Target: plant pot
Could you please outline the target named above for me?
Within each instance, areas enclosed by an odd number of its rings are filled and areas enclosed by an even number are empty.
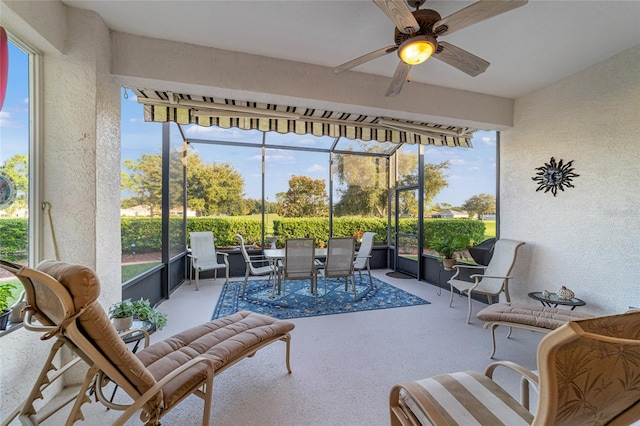
[[[451,271],[453,266],[456,264],[456,259],[444,258],[442,261],[444,269],[444,270],[449,271]]]
[[[19,300],[11,306],[12,312],[9,317],[9,321],[12,323],[18,323],[23,321],[23,314],[22,310],[23,310],[26,304],[25,295],[25,291],[22,291]]]
[[[112,322],[117,331],[123,331],[131,328],[133,323],[133,316],[128,316],[130,317],[120,318],[114,318],[113,317]]]
[[[12,308],[8,308],[1,312],[0,314],[0,330],[6,330],[6,329],[8,322],[9,317],[12,311]]]

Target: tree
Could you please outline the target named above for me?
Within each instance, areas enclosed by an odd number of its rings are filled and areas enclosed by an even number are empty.
[[[228,163],[217,163],[205,164],[197,154],[189,156],[187,171],[187,202],[189,207],[195,210],[200,215],[211,215],[215,214],[238,215],[243,214],[246,207],[244,201],[244,180],[241,174]]]
[[[388,198],[386,166],[382,159],[378,157],[346,154],[340,154],[335,156],[335,180],[338,184],[339,201],[334,204],[336,215],[356,215],[386,217],[387,197]],[[426,163],[424,167],[425,190],[424,197],[425,206],[429,206],[431,202],[441,190],[448,186],[445,172],[450,164],[448,160],[437,164]],[[415,153],[401,152],[398,155],[398,164],[399,186],[418,185],[418,158]],[[402,194],[401,205],[404,215],[417,216],[418,208],[415,192],[410,191]],[[374,153],[381,152],[381,147],[377,145],[363,145],[359,148],[365,152]]]
[[[285,193],[280,193],[276,194],[278,202],[276,208],[276,213],[284,217],[316,217],[328,215],[328,209],[325,180],[321,179],[315,180],[305,176],[299,176],[293,175],[289,180],[289,190]]]
[[[246,198],[243,202],[243,215],[249,215],[260,214],[262,211],[262,203],[261,199]]]
[[[28,174],[28,159],[27,155],[21,155],[17,154],[4,161],[0,170],[11,178],[15,184],[16,192],[16,197],[14,203],[6,209],[8,214],[13,214],[16,210],[27,207],[28,203],[28,185],[29,181]]]
[[[336,181],[342,186],[337,190],[340,200],[334,204],[335,213],[340,216],[349,215],[355,215],[385,217],[388,197],[386,165],[384,159],[377,157],[339,154],[335,156]]]
[[[386,163],[382,158],[363,155],[339,154],[335,156],[335,181],[338,185],[339,201],[334,204],[336,215],[356,215],[385,217],[387,213],[387,203],[388,191],[387,187],[388,177],[386,169]],[[418,157],[413,153],[398,153],[398,169],[400,177],[400,185],[403,186],[417,183],[417,169]],[[382,153],[385,149],[380,145],[361,142],[358,150],[367,153]]]
[[[446,179],[448,176],[444,173],[448,170],[450,163],[448,160],[440,163],[426,163],[424,166],[424,203],[425,207],[430,206],[432,201],[442,190],[448,186],[448,183]]]
[[[467,200],[465,202],[461,207],[469,213],[472,218],[475,214],[479,220],[482,214],[489,213],[496,213],[496,201],[494,196],[489,194],[481,194],[473,196]]]
[[[440,163],[426,163],[424,166],[424,189],[423,200],[425,212],[432,209],[431,201],[448,185],[445,172],[448,168],[450,164],[448,160]],[[399,214],[406,216],[416,216],[418,213],[418,201],[416,195],[416,191],[402,191],[400,198]],[[416,170],[409,173],[403,174],[399,185],[415,185],[418,181],[418,175]]]
[[[139,204],[144,204],[149,205],[151,216],[154,216],[154,212],[156,208],[160,208],[162,199],[162,171],[161,167],[162,163],[162,158],[160,154],[153,155],[149,154],[143,154],[137,162],[129,159],[123,161],[123,165],[131,172],[127,175],[127,179],[123,179],[121,184],[124,188],[132,191],[137,197]]]

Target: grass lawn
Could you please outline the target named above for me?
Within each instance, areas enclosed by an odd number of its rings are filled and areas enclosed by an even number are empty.
[[[123,283],[141,274],[155,266],[161,263],[157,261],[152,262],[127,264],[121,266],[121,270],[122,282]]]
[[[493,220],[482,221],[485,225],[485,233],[484,235],[485,239],[494,238],[495,238],[496,234],[496,221],[494,220]]]

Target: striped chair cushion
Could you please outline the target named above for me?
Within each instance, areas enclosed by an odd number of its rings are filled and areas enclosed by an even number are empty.
[[[406,393],[400,393],[400,403],[409,408],[417,420],[423,425],[439,424],[456,425],[505,425],[509,426],[528,425],[533,421],[533,415],[497,384],[483,374],[472,371],[468,371],[437,376],[413,382],[418,385],[414,389],[416,401]],[[429,412],[428,416],[425,411]]]

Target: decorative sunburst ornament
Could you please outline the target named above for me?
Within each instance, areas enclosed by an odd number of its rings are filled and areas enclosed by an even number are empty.
[[[553,156],[551,157],[550,162],[541,167],[534,169],[540,171],[531,179],[539,183],[538,187],[536,191],[544,190],[545,193],[551,191],[555,197],[559,188],[563,192],[565,186],[573,188],[572,178],[580,175],[573,173],[572,164],[573,160],[563,165],[563,160],[560,160],[557,164]]]

